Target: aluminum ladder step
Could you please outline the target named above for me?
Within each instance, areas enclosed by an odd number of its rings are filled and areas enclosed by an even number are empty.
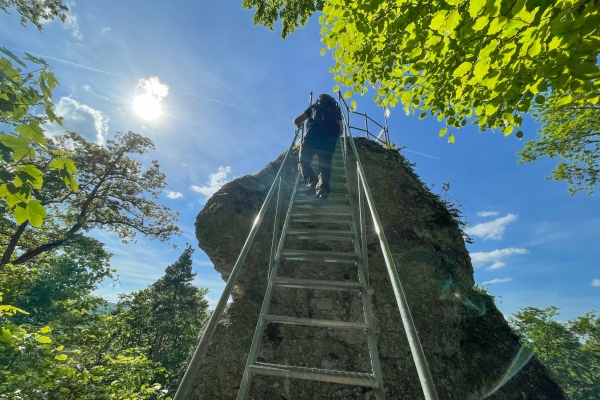
[[[351,223],[351,216],[349,213],[339,212],[332,212],[328,213],[324,212],[312,212],[305,211],[301,212],[292,213],[290,216],[291,221],[296,222],[309,223],[313,223],[342,224],[347,225]]]
[[[308,250],[303,250],[283,249],[281,252],[281,257],[287,260],[298,261],[310,261],[333,262],[354,262],[358,261],[358,254],[351,252],[318,251]]]
[[[303,239],[309,239],[316,238],[332,240],[342,240],[353,239],[354,235],[353,231],[335,230],[326,230],[304,229],[291,229],[291,228],[287,230],[287,235],[294,238]]]
[[[342,329],[367,329],[370,327],[364,322],[352,322],[333,320],[306,318],[289,317],[285,316],[269,315],[264,315],[263,318],[266,322],[293,325],[309,326]]]
[[[330,370],[314,368],[291,366],[256,362],[249,367],[251,373],[256,374],[309,380],[368,387],[379,388],[378,382],[372,374],[366,373],[344,371]]]
[[[349,206],[349,200],[346,198],[340,198],[336,197],[324,199],[316,198],[308,196],[303,197],[297,197],[294,203],[296,207],[321,207],[344,206]]]
[[[274,284],[279,287],[299,289],[319,290],[340,291],[361,291],[362,288],[360,282],[344,281],[322,280],[305,279],[281,277],[276,277],[274,280]]]

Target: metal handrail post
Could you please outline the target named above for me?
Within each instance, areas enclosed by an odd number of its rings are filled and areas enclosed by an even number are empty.
[[[368,121],[367,115],[365,113],[365,123],[366,137],[369,138]]]
[[[401,284],[395,264],[375,207],[374,202],[365,177],[364,170],[361,163],[350,131],[348,133],[350,142],[357,165],[362,185],[380,243],[383,252],[384,258],[402,320],[421,384],[424,395],[427,400],[439,400],[435,387],[431,373],[428,366],[408,304],[404,291]]]
[[[191,388],[197,372],[205,358],[208,348],[233,288],[238,275],[249,251],[252,243],[268,207],[268,205],[274,194],[277,181],[281,176],[287,161],[291,152],[300,129],[297,129],[293,140],[276,175],[272,185],[253,224],[250,232],[228,279],[222,294],[217,305],[211,315],[203,335],[198,343],[176,393],[173,400],[184,400],[187,396]]]

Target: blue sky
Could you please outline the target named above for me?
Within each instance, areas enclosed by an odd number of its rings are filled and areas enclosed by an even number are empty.
[[[185,234],[174,239],[181,250],[140,238],[137,244],[122,245],[114,234],[94,232],[114,254],[111,265],[118,270],[119,282],[106,282],[97,292],[113,302],[118,294],[144,288],[162,275],[165,267],[177,258],[186,242],[196,245],[193,224],[208,195],[228,179],[257,172],[288,147],[293,133],[292,119],[306,109],[309,91],[330,93],[334,85],[333,76],[328,72],[333,63],[330,53],[321,57],[317,18],[282,42],[279,33],[252,25],[252,12],[241,9],[241,0],[225,0],[217,2],[166,2],[133,0],[125,2],[85,2],[73,4],[67,23],[48,22],[42,35],[33,26],[21,27],[17,16],[0,13],[1,44],[13,50],[25,50],[45,57],[62,83],[54,94],[58,110],[64,117],[64,128],[78,131],[90,140],[101,141],[120,131],[131,130],[152,138],[157,149],[144,160],[157,159],[170,184],[159,201],[181,213],[180,224]],[[488,282],[490,292],[498,297],[498,306],[507,316],[522,307],[555,305],[561,308],[563,320],[600,308],[600,221],[599,194],[570,196],[565,183],[545,180],[556,161],[544,160],[528,165],[517,165],[517,153],[524,142],[492,132],[479,133],[475,126],[455,131],[456,143],[450,145],[437,135],[441,125],[431,117],[419,122],[417,115],[406,116],[401,108],[392,109],[389,121],[391,138],[396,144],[408,146],[407,157],[414,163],[422,180],[438,192],[446,181],[451,183],[450,194],[464,203],[475,244],[468,246],[474,262],[476,282]],[[170,88],[162,103],[163,115],[152,123],[139,118],[131,108],[138,80],[156,77]],[[208,297],[215,302],[225,285],[202,250],[195,251],[196,284],[210,289]],[[382,110],[374,106],[371,93],[357,99],[359,110],[381,120]],[[525,139],[533,139],[537,125],[526,117],[524,125]],[[63,128],[49,127],[50,134]]]

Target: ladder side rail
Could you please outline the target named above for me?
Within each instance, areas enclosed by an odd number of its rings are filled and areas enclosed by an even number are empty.
[[[234,287],[235,282],[260,226],[269,204],[275,192],[276,184],[278,180],[281,176],[300,130],[297,128],[294,138],[274,179],[270,189],[254,222],[250,232],[228,279],[222,294],[217,305],[211,315],[203,335],[198,343],[173,399],[176,400],[184,400],[188,395],[194,381],[197,373],[204,360],[210,343],[228,300]]]
[[[357,187],[358,194],[359,212],[360,233],[362,254],[363,256],[363,265],[365,273],[367,285],[371,284],[370,283],[369,271],[368,258],[367,248],[366,227],[365,212],[364,201],[364,196],[361,184],[361,180],[360,175],[358,172],[358,166],[357,169],[357,178],[358,182]]]
[[[360,245],[357,229],[357,225],[353,210],[353,202],[349,190],[348,197],[349,207],[351,211],[351,224],[354,235],[354,250],[360,256],[357,265],[357,270],[361,287],[361,299],[363,310],[364,320],[369,327],[367,330],[367,343],[369,350],[369,354],[373,375],[379,384],[375,392],[375,396],[376,400],[385,400],[385,394],[384,385],[374,328],[371,301],[369,290],[368,269],[364,268],[368,265],[368,255],[366,251],[366,240],[364,226],[361,226],[362,231],[361,233],[362,241]],[[350,187],[348,177],[349,162],[346,158],[344,161],[346,172],[346,182],[349,189]],[[364,205],[360,217],[364,224]],[[358,189],[360,195],[360,176]]]
[[[364,190],[367,203],[373,220],[376,233],[378,236],[383,253],[386,265],[402,320],[421,384],[424,395],[427,400],[437,400],[438,396],[434,385],[432,376],[427,363],[409,307],[397,270],[374,203],[354,141],[351,133],[348,129],[348,137],[357,166],[362,186]]]
[[[264,328],[264,315],[268,315],[274,286],[274,276],[275,278],[279,267],[281,256],[281,251],[285,242],[286,236],[286,231],[290,221],[290,216],[296,194],[300,173],[298,172],[294,188],[288,208],[284,225],[273,263],[269,267],[269,277],[265,294],[252,342],[244,372],[238,393],[237,399],[240,400],[246,399],[250,388],[250,367],[256,360],[260,347],[260,341],[262,336],[262,332]]]
[[[269,261],[269,266],[268,277],[270,280],[271,266],[275,258],[275,253],[277,244],[277,240],[279,236],[280,211],[281,205],[282,179],[281,175],[279,178],[277,199],[276,204],[276,208],[274,222],[271,250]]]

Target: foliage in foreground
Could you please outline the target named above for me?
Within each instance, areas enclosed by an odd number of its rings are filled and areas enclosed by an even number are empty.
[[[283,38],[305,24],[315,12],[319,12],[323,47],[332,50],[335,64],[331,70],[340,86],[352,89],[344,94],[348,98],[354,93],[364,95],[372,86],[376,91],[374,102],[394,106],[400,101],[408,114],[419,110],[421,120],[429,114],[447,125],[440,130],[440,136],[445,136],[451,128],[460,128],[469,123],[477,124],[481,130],[498,129],[507,136],[514,131],[520,140],[525,134],[519,130],[524,115],[532,111],[542,126],[539,136],[520,153],[522,162],[532,162],[543,156],[564,158],[552,173],[553,179],[566,181],[572,194],[585,189],[592,193],[598,178],[598,107],[600,100],[600,69],[597,64],[600,48],[600,0],[437,0],[433,1],[335,0],[242,0],[242,6],[248,9],[255,8],[254,23],[273,29],[275,22],[281,20]],[[452,144],[456,138],[451,133],[447,141]]]
[[[543,309],[528,307],[522,309],[514,314],[510,321],[512,327],[520,336],[523,343],[535,353],[537,357],[548,369],[551,375],[572,400],[597,400],[600,389],[600,318],[593,311],[569,321],[561,322],[554,319],[559,315],[558,308],[553,306]]]
[[[558,104],[597,104],[599,100],[600,70],[596,64],[600,48],[600,2],[593,0],[516,0],[512,1],[492,0],[397,1],[371,0],[283,1],[245,0],[242,5],[247,8],[256,7],[254,22],[272,28],[275,21],[281,17],[285,36],[308,20],[307,16],[322,9],[322,42],[334,52],[336,80],[356,93],[364,94],[370,85],[377,88],[375,99],[379,104],[395,104],[400,98],[406,110],[418,109],[428,111],[451,127],[461,128],[471,117],[481,129],[498,128],[507,135],[522,123],[521,114],[527,112],[533,103],[542,103],[549,88],[561,95]]]
[[[54,149],[49,144],[40,125],[48,121],[62,124],[61,119],[53,113],[52,92],[58,84],[58,80],[50,70],[50,66],[43,60],[28,54],[22,59],[1,46],[0,48],[0,87],[0,122],[15,131],[6,132],[0,127],[0,198],[6,202],[8,209],[18,224],[28,223],[35,227],[40,226],[46,216],[46,209],[36,195],[48,177],[52,176],[61,181],[62,185],[75,192],[78,188],[74,175],[77,171],[68,149]],[[29,114],[36,108],[45,110],[42,116]],[[38,69],[25,72],[21,70],[28,67],[26,61]]]

